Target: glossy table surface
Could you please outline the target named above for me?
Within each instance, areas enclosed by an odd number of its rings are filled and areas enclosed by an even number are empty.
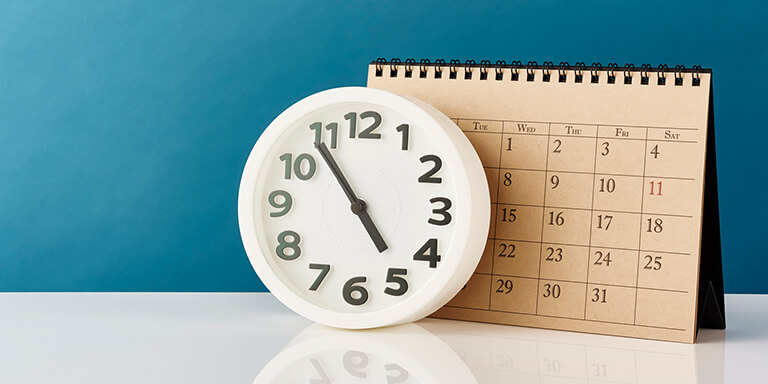
[[[764,382],[768,355],[768,295],[726,295],[728,331],[701,330],[695,345],[445,320],[427,319],[411,324],[371,331],[342,331],[316,325],[292,313],[268,293],[148,293],[24,294],[0,293],[0,383],[370,383],[731,383]]]

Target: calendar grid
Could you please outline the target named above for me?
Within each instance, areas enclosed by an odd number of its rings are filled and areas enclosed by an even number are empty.
[[[483,125],[476,120],[455,119],[481,153],[487,149],[499,150],[490,158],[484,158],[483,162],[493,193],[492,206],[496,217],[489,236],[486,251],[490,270],[476,271],[477,279],[484,275],[482,286],[487,287],[488,299],[482,306],[457,307],[479,310],[651,327],[656,325],[638,321],[638,303],[642,292],[659,292],[671,294],[689,294],[688,290],[672,286],[659,285],[652,280],[644,279],[641,272],[644,255],[687,257],[691,254],[683,249],[665,248],[655,249],[652,242],[644,245],[643,232],[646,220],[694,220],[691,212],[649,208],[645,205],[646,183],[651,180],[659,184],[696,182],[697,178],[674,172],[657,176],[663,168],[648,169],[647,162],[649,143],[684,145],[699,144],[698,140],[651,140],[650,134],[655,128],[657,137],[672,130],[696,132],[695,128],[648,127],[589,124],[578,125],[587,135],[577,136],[568,134],[576,125],[547,122],[527,122],[482,119]],[[612,191],[619,182],[631,190],[639,189],[639,199],[632,198],[617,205],[606,198],[598,199],[598,188]],[[505,298],[504,284],[524,291],[528,289],[535,298],[527,308]],[[625,270],[632,269],[631,275],[611,276],[599,271],[598,255],[604,258],[606,267],[621,264]],[[639,229],[634,241],[616,240],[604,234],[623,223],[625,232]],[[530,221],[534,213],[537,217],[535,235],[532,228],[512,232],[506,227],[515,220]],[[607,302],[606,295],[623,295],[624,304],[606,312],[598,306]],[[571,291],[565,302],[574,302],[581,306],[563,310],[560,306],[555,307],[549,295],[564,296]],[[542,195],[524,193],[511,186],[517,183],[535,187]],[[582,204],[562,193],[580,194],[587,193]],[[563,147],[580,156],[571,160],[562,157]],[[516,151],[529,153],[527,158],[515,157]],[[553,191],[561,182],[566,190]],[[568,217],[558,224],[557,216]],[[589,168],[584,163],[584,156],[588,156]],[[611,161],[614,151],[620,156]],[[626,190],[616,194],[624,198]],[[574,292],[579,292],[580,299],[574,298]],[[587,151],[585,140],[591,140]]]

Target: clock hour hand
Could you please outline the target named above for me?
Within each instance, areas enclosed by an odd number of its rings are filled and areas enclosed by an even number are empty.
[[[332,172],[351,204],[351,210],[360,220],[380,253],[384,252],[388,247],[381,234],[373,222],[367,210],[367,205],[365,201],[357,197],[349,183],[327,147],[324,143],[314,144],[321,156]]]

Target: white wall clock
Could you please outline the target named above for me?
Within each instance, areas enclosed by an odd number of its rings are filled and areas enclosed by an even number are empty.
[[[484,171],[477,154],[466,137],[450,119],[426,103],[375,89],[350,87],[329,90],[312,95],[289,107],[268,126],[254,147],[247,161],[240,185],[238,211],[241,236],[252,265],[267,288],[282,302],[297,313],[317,322],[341,328],[372,328],[417,320],[440,308],[459,291],[474,271],[485,245],[490,219],[490,199]]]

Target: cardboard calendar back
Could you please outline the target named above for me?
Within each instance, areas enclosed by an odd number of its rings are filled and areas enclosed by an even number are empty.
[[[483,163],[491,193],[492,219],[488,241],[481,262],[465,288],[433,317],[528,326],[694,343],[698,326],[725,327],[711,99],[711,71],[704,70],[562,66],[421,63],[377,62],[369,65],[368,86],[418,98],[431,104],[453,119],[474,145]]]

